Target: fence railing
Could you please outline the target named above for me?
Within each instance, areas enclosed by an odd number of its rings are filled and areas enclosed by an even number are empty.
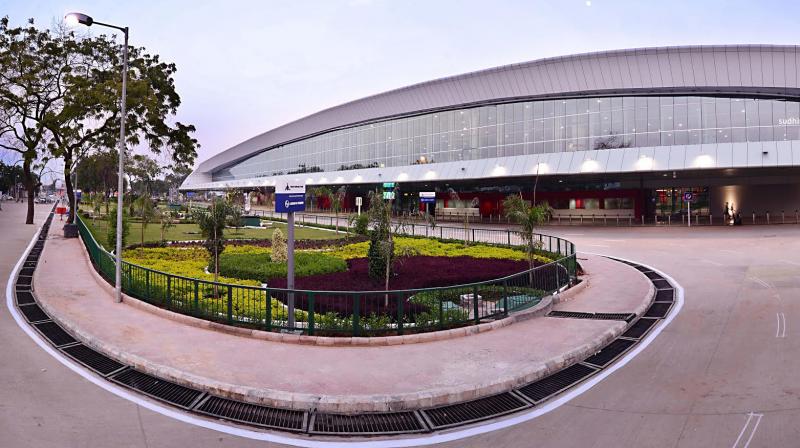
[[[170,274],[122,261],[122,288],[126,294],[165,309],[207,320],[269,331],[292,331],[309,335],[346,336],[398,335],[439,330],[474,324],[507,316],[511,312],[535,306],[544,297],[573,283],[576,278],[577,262],[573,243],[557,237],[537,235],[543,249],[559,256],[557,260],[519,273],[492,280],[452,286],[388,291],[325,291],[272,288],[220,283]],[[98,243],[79,215],[77,221],[81,237],[96,268],[106,280],[113,283],[116,259]],[[496,240],[498,244],[517,241],[504,233],[502,238],[493,238],[501,232],[490,229],[474,229],[488,232],[473,235],[467,231],[471,241],[481,236]],[[288,306],[290,297],[294,298],[296,323],[289,327]],[[451,239],[456,235],[445,235]]]

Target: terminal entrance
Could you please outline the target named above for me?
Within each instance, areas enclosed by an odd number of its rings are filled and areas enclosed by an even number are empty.
[[[711,210],[710,195],[710,189],[707,185],[702,187],[679,187],[659,188],[655,189],[655,194],[651,199],[655,206],[654,211],[656,222],[664,222],[681,221],[685,220],[689,211],[689,206],[684,200],[684,193],[691,192],[693,197],[691,205],[691,214],[694,218],[698,216],[705,217],[715,213]],[[722,216],[722,209],[715,214]]]

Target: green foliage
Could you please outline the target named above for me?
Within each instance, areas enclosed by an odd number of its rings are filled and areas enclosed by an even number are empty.
[[[150,222],[156,219],[156,212],[151,199],[148,195],[142,195],[134,201],[134,206],[136,211],[136,215],[140,218],[141,226],[141,237],[140,242],[144,245],[144,239],[145,231]]]
[[[382,193],[377,190],[370,192],[370,207],[367,213],[370,230],[369,250],[367,252],[369,276],[374,279],[383,279],[387,290],[391,271],[392,258],[394,257],[394,244],[391,225],[391,202],[383,200]]]
[[[353,228],[353,232],[358,235],[366,236],[368,234],[369,226],[369,216],[366,214],[355,215],[351,215],[348,219],[348,224]]]
[[[107,226],[107,231],[106,240],[112,250],[115,250],[116,246],[117,214],[117,208],[115,207],[106,217],[108,225]],[[123,209],[122,222],[122,247],[125,247],[127,242],[130,231],[130,226],[129,217],[125,209]]]
[[[206,209],[195,209],[192,215],[194,220],[199,227],[202,235],[205,239],[204,246],[208,252],[209,256],[209,263],[213,268],[216,275],[219,271],[219,257],[225,248],[224,231],[227,225],[227,220],[231,213],[231,205],[226,201],[220,198],[216,198],[212,201],[212,205]]]
[[[521,226],[517,233],[523,241],[528,258],[529,264],[533,269],[536,252],[542,245],[541,241],[536,241],[536,228],[545,222],[552,210],[546,205],[532,205],[525,201],[521,195],[509,195],[503,202],[504,215],[512,221]]]
[[[276,229],[273,233],[272,240],[272,253],[271,258],[273,262],[282,263],[287,262],[288,258],[288,252],[287,241],[280,229]]]
[[[256,280],[260,282],[267,282],[271,279],[278,278],[285,278],[287,274],[287,263],[274,261],[268,252],[236,253],[229,252],[224,254],[220,258],[220,274],[232,278]],[[316,252],[296,252],[295,257],[295,276],[300,277],[336,272],[343,272],[347,270],[347,263],[342,259]]]

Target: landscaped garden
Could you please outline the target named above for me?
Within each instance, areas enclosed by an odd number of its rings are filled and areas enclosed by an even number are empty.
[[[325,229],[298,229],[295,256],[295,290],[287,291],[285,224],[271,221],[267,229],[244,229],[264,233],[258,240],[237,241],[231,238],[239,229],[226,228],[227,205],[219,204],[220,208],[192,214],[196,223],[183,223],[204,237],[201,241],[171,241],[167,244],[133,245],[124,250],[126,292],[168,308],[209,319],[265,329],[287,328],[303,330],[310,334],[396,334],[469,324],[534,305],[548,292],[561,287],[569,281],[570,270],[553,260],[561,256],[542,251],[530,237],[528,246],[512,247],[396,235],[390,220],[375,212],[368,227],[359,222],[354,226],[362,235],[351,232],[338,234]],[[104,235],[100,222],[84,218],[81,222],[97,237]],[[295,326],[289,325],[288,304],[295,304]],[[154,241],[163,241],[157,226]]]

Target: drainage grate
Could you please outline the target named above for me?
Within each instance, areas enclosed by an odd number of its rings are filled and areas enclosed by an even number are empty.
[[[648,332],[657,321],[657,319],[640,318],[621,336],[636,339],[638,339]]]
[[[142,372],[132,369],[127,369],[117,374],[110,378],[116,382],[141,392],[150,396],[170,403],[180,407],[187,408],[203,393],[201,391],[182,386],[166,380],[160,379]]]
[[[654,280],[659,280],[664,278],[659,274],[655,272],[646,272],[644,273],[649,279]]]
[[[36,303],[34,297],[31,291],[27,290],[17,290],[16,293],[17,305],[24,305]]]
[[[305,431],[306,413],[302,411],[281,409],[240,402],[214,396],[210,397],[194,410],[204,414],[223,419],[270,428],[297,431]]]
[[[27,286],[31,285],[32,281],[32,277],[30,276],[26,276],[20,275],[17,280],[16,284],[19,286]]]
[[[652,317],[661,318],[665,317],[671,306],[671,303],[662,303],[656,302],[658,303],[653,303],[647,311],[644,316],[647,317]]]
[[[471,423],[504,415],[531,406],[510,393],[502,393],[500,394],[475,400],[421,411],[427,418],[433,429],[439,429]]]
[[[633,265],[635,269],[636,269],[644,273],[647,272],[652,272],[652,269],[649,268],[644,266],[638,265]]]
[[[655,301],[660,302],[672,302],[674,299],[674,289],[659,289],[656,293]]]
[[[23,266],[27,268],[34,268],[37,266],[37,262],[32,262],[26,261]]]
[[[603,348],[597,353],[583,361],[585,362],[600,367],[604,367],[614,360],[632,346],[635,342],[635,341],[624,339],[616,339]]]
[[[73,343],[77,341],[57,324],[54,322],[42,322],[44,323],[35,324],[36,329],[50,341],[53,345],[57,347]]]
[[[25,267],[20,270],[20,275],[27,276],[32,276],[34,272],[35,268],[33,267]]]
[[[658,279],[656,280],[652,280],[652,282],[655,286],[655,287],[659,289],[670,288],[671,286],[667,280],[662,279]]]
[[[552,311],[546,316],[551,317],[582,319],[611,320],[623,320],[628,322],[635,318],[635,314],[629,313],[593,313],[583,312],[561,311]]]
[[[106,376],[126,366],[88,347],[81,344],[63,348],[62,351],[69,355],[70,357],[100,374]]]
[[[357,415],[352,415],[317,413],[312,417],[309,433],[314,434],[359,435],[382,435],[423,432],[427,429],[414,412],[405,412],[377,413],[369,413]]]
[[[26,305],[18,306],[19,309],[25,317],[30,323],[38,322],[51,319],[37,304],[33,303]]]
[[[542,379],[527,385],[518,390],[521,394],[532,400],[533,402],[538,403],[560,392],[596,372],[596,369],[582,364],[575,364],[571,366]]]

